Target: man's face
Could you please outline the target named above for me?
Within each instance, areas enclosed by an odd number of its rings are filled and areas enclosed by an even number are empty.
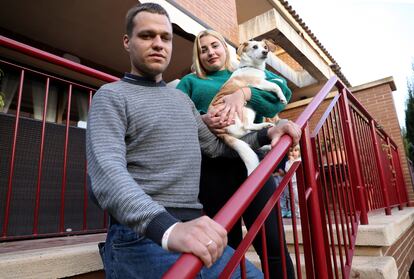
[[[165,70],[170,62],[172,49],[172,27],[170,22],[166,16],[147,12],[139,12],[134,19],[134,26],[131,37],[125,35],[123,40],[125,49],[129,52],[131,63],[131,73],[141,76],[153,78],[158,82],[158,81],[162,80],[162,74]]]

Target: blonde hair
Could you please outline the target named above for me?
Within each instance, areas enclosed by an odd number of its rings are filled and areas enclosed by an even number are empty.
[[[226,56],[225,65],[225,69],[232,71],[233,71],[233,67],[231,65],[230,58],[230,54],[227,45],[223,36],[219,33],[213,30],[208,29],[203,31],[202,31],[196,36],[193,47],[193,63],[192,68],[195,72],[198,77],[204,79],[206,79],[207,72],[206,71],[201,64],[199,56],[201,51],[200,40],[202,37],[210,35],[218,39],[223,46],[225,50]]]

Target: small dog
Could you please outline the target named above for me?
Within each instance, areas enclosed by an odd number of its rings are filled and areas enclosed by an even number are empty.
[[[226,95],[231,94],[243,87],[251,86],[262,90],[274,92],[284,105],[287,103],[286,99],[280,87],[274,83],[270,82],[265,79],[265,62],[269,52],[274,50],[274,45],[266,39],[261,41],[249,41],[244,43],[238,48],[237,53],[240,58],[240,63],[237,70],[235,70],[229,79],[223,86],[211,102],[210,106],[216,106],[222,102],[222,97]],[[253,124],[256,114],[251,108],[243,107],[243,119],[235,118],[235,124],[226,127],[227,134],[220,135],[224,142],[237,151],[246,166],[249,175],[259,165],[259,160],[256,154],[247,143],[238,139],[253,130],[260,130],[266,127],[274,126],[270,123]]]

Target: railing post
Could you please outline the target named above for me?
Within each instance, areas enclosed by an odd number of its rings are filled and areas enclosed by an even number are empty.
[[[398,176],[396,167],[393,156],[393,150],[391,146],[390,138],[387,135],[387,143],[390,148],[389,151],[389,158],[392,168],[392,174],[395,185],[396,194],[397,194],[398,205],[398,209],[401,210],[403,209],[401,196],[400,195],[400,191],[398,183]]]
[[[45,137],[46,123],[48,103],[49,91],[50,80],[49,76],[46,80],[46,86],[44,99],[44,103],[42,119],[42,126],[40,146],[39,155],[38,166],[37,188],[36,192],[35,205],[34,215],[33,230],[33,235],[38,235],[38,225],[40,206],[40,202],[41,186],[43,166],[43,161],[45,141]]]
[[[303,126],[303,131],[301,143],[301,149],[302,157],[306,159],[302,160],[304,166],[304,170],[306,174],[306,184],[312,189],[312,193],[309,199],[309,204],[308,208],[311,221],[311,234],[312,244],[314,247],[312,250],[313,254],[315,274],[317,274],[318,278],[329,278],[331,273],[331,267],[328,267],[329,258],[329,251],[325,251],[327,240],[323,231],[327,229],[323,225],[322,218],[324,218],[324,214],[320,207],[320,203],[318,195],[320,190],[316,181],[316,169],[313,156],[310,133],[308,123]]]
[[[371,134],[374,146],[376,162],[377,162],[377,166],[379,170],[379,174],[381,189],[383,197],[384,204],[385,210],[386,215],[391,215],[391,212],[389,199],[385,175],[385,167],[382,162],[381,157],[379,145],[376,133],[376,129],[375,124],[373,120],[370,121],[371,130]]]
[[[17,106],[15,122],[13,134],[13,140],[12,145],[11,156],[9,166],[9,171],[8,184],[6,198],[4,216],[3,226],[1,235],[1,239],[7,237],[8,228],[10,215],[11,201],[12,194],[13,182],[15,163],[15,158],[17,141],[17,137],[19,128],[20,110],[21,106],[23,89],[25,77],[25,72],[23,69],[21,72],[20,79]]]
[[[402,167],[400,158],[399,153],[399,148],[394,143],[393,145],[395,149],[395,153],[394,163],[397,168],[396,170],[397,172],[397,177],[401,178],[400,179],[401,187],[403,190],[404,198],[406,199],[401,203],[406,203],[408,207],[409,206],[414,206],[413,202],[410,201],[408,197],[407,187],[406,186],[404,176],[402,171]]]
[[[67,111],[66,118],[65,141],[64,145],[63,164],[63,171],[62,180],[61,193],[60,202],[61,200],[60,211],[60,215],[59,232],[64,232],[65,220],[65,199],[67,180],[67,169],[69,138],[70,115],[71,104],[72,96],[72,84],[69,84],[68,95]]]
[[[359,201],[357,204],[361,212],[360,218],[361,224],[368,224],[368,217],[366,207],[366,201],[365,189],[361,173],[361,169],[360,162],[358,156],[356,144],[352,122],[349,108],[348,103],[347,91],[345,88],[341,88],[342,92],[342,96],[339,100],[339,104],[341,109],[341,121],[344,132],[344,136],[346,145],[346,150],[347,156],[349,160],[349,171],[354,174],[350,176],[353,178],[351,179],[353,187],[356,191],[356,196]]]

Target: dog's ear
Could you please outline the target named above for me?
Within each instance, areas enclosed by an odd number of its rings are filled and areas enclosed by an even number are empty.
[[[275,42],[271,39],[270,40],[266,39],[263,39],[263,41],[267,46],[269,50],[269,51],[273,52],[276,51],[277,46],[276,46]]]
[[[239,46],[236,53],[237,53],[238,56],[241,56],[244,51],[244,49],[248,46],[248,42],[245,42]]]

